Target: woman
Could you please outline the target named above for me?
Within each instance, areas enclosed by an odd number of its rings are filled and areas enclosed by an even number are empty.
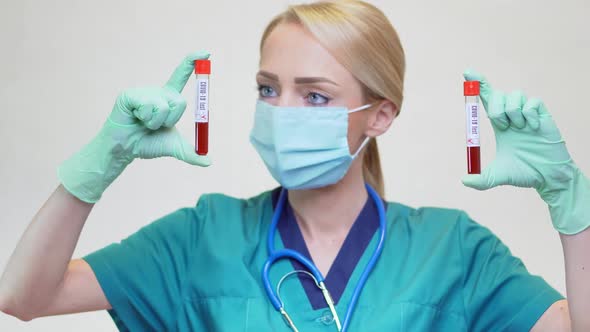
[[[492,89],[482,76],[468,71],[466,79],[480,81],[482,101],[497,133],[498,159],[481,175],[465,178],[466,185],[482,190],[504,184],[535,188],[549,206],[554,225],[561,234],[564,249],[569,297],[567,301],[541,278],[529,274],[525,268],[492,233],[460,211],[430,208],[415,209],[396,203],[381,201],[384,192],[376,138],[386,132],[401,110],[405,56],[395,30],[379,10],[361,1],[339,1],[293,6],[271,22],[262,37],[260,68],[257,78],[260,94],[251,141],[270,171],[283,187],[243,201],[222,195],[203,195],[195,208],[183,208],[155,222],[126,239],[80,259],[70,260],[84,221],[105,190],[133,159],[171,156],[195,165],[209,166],[208,158],[195,155],[192,146],[180,138],[174,127],[187,105],[179,94],[191,74],[194,60],[209,57],[205,52],[188,56],[163,88],[130,89],[121,94],[103,128],[93,141],[59,167],[60,186],[36,215],[13,254],[0,283],[0,306],[5,312],[25,320],[43,316],[108,309],[120,330],[144,331],[286,331],[293,325],[301,331],[336,331],[339,324],[352,331],[562,331],[590,329],[590,284],[588,275],[590,239],[589,181],[571,160],[552,118],[539,100],[527,100],[518,92],[506,96]],[[313,279],[306,272],[289,273],[308,269],[296,260],[278,260],[269,270],[270,291],[280,284],[279,304],[288,314],[279,314],[270,302],[261,272],[271,252],[283,248],[294,249],[314,261],[335,303],[334,312]],[[357,299],[354,292],[381,239],[380,221],[386,222],[382,251]],[[271,218],[279,210],[276,229],[271,229]],[[268,250],[266,242],[269,235],[276,235]],[[374,199],[372,188],[382,197]]]

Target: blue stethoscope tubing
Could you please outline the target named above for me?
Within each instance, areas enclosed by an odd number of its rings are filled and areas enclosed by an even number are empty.
[[[265,290],[274,308],[279,312],[283,307],[282,302],[274,291],[269,278],[269,272],[273,263],[283,258],[296,260],[306,267],[316,279],[317,283],[324,282],[324,277],[314,264],[307,258],[301,254],[291,249],[283,249],[275,250],[274,247],[276,228],[284,207],[287,197],[287,191],[283,188],[280,193],[278,201],[272,219],[267,240],[267,247],[269,255],[262,269],[262,277]],[[355,288],[348,306],[342,327],[342,332],[347,331],[355,307],[361,292],[368,278],[383,250],[386,231],[386,221],[385,208],[383,202],[377,193],[368,184],[364,184],[368,193],[377,207],[379,219],[379,238],[378,243],[357,284]]]

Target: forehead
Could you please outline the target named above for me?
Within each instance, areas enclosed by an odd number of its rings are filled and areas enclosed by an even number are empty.
[[[271,72],[276,73],[281,80],[293,77],[302,77],[321,76],[340,81],[350,80],[354,80],[352,74],[333,57],[328,50],[323,47],[313,35],[298,24],[288,23],[282,23],[276,26],[267,38],[262,48],[261,53],[260,69]]]

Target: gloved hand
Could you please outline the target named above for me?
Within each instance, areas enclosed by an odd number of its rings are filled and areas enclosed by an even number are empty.
[[[528,100],[521,91],[515,91],[508,95],[493,89],[482,75],[469,70],[463,74],[467,81],[480,81],[480,96],[488,117],[491,121],[496,139],[496,159],[478,175],[468,175],[463,178],[464,185],[480,190],[485,190],[501,185],[509,185],[535,188],[542,198],[548,205],[555,229],[564,234],[574,234],[580,232],[590,226],[590,182],[572,160],[557,126],[541,100],[532,98]]]
[[[63,186],[72,194],[84,202],[95,203],[106,189],[125,168],[129,164],[136,158],[148,159],[167,156],[176,158],[193,165],[204,166],[210,165],[209,157],[197,155],[194,151],[194,146],[183,139],[174,126],[181,117],[186,107],[186,101],[180,94],[194,69],[194,60],[208,58],[209,54],[205,52],[197,52],[187,56],[176,69],[166,84],[162,87],[137,88],[124,91],[118,96],[112,111],[103,127],[93,140],[70,158],[61,164],[58,170],[58,176]]]

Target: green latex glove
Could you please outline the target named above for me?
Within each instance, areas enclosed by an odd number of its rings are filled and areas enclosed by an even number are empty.
[[[542,198],[548,205],[555,229],[564,234],[575,234],[590,226],[590,182],[575,164],[568,153],[565,143],[552,117],[539,99],[527,99],[521,91],[515,91],[507,95],[492,88],[482,75],[469,70],[464,73],[465,80],[480,82],[480,96],[488,117],[491,121],[496,139],[496,156],[489,166],[484,169],[480,175],[468,175],[463,178],[464,185],[480,190],[484,190],[503,185],[535,188]]]
[[[186,101],[180,94],[194,69],[194,60],[208,58],[209,54],[205,52],[197,52],[187,56],[176,69],[167,83],[162,87],[154,87],[130,89],[123,92],[118,96],[112,111],[101,130],[93,140],[70,158],[61,164],[58,170],[58,176],[63,186],[72,194],[84,202],[93,203],[99,200],[105,190],[135,158],[148,159],[162,157],[173,157],[193,165],[206,166],[211,164],[207,156],[199,156],[194,151],[194,146],[183,139],[174,126],[181,117],[186,107]]]

